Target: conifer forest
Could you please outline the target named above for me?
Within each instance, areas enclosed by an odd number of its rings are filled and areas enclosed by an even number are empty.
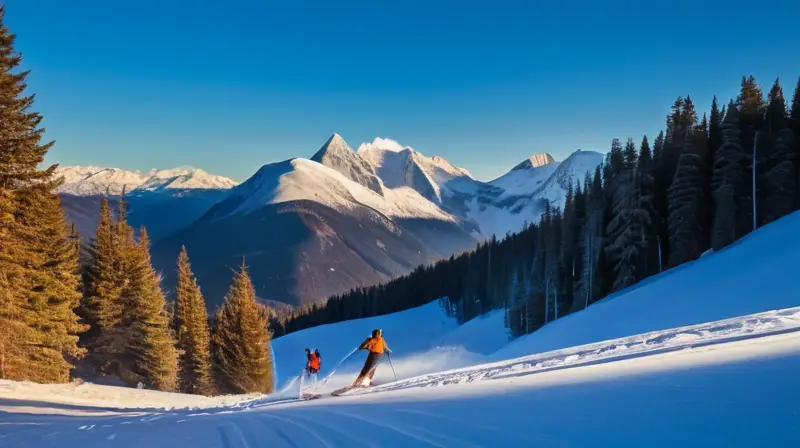
[[[231,277],[230,289],[218,310],[208,310],[185,248],[176,259],[177,288],[166,292],[151,261],[148,229],[129,226],[124,197],[113,210],[108,200],[102,202],[96,234],[86,242],[68,225],[55,190],[63,180],[55,176],[55,166],[40,167],[54,142],[44,142],[43,116],[35,112],[33,92],[28,92],[21,55],[14,49],[15,35],[0,22],[0,378],[48,383],[70,382],[79,373],[116,376],[128,385],[191,394],[269,393],[274,389],[270,339],[318,325],[397,312],[438,300],[461,323],[493,310],[505,310],[506,325],[513,336],[524,335],[654,275],[729,246],[747,234],[800,208],[800,79],[792,86],[793,96],[785,96],[780,79],[765,93],[753,76],[742,76],[739,96],[729,99],[715,99],[705,112],[687,95],[676,98],[659,135],[613,138],[603,164],[569,189],[564,207],[542,202],[543,216],[516,233],[497,236],[464,253],[457,254],[380,285],[367,285],[320,302],[280,312],[259,303],[244,258]]]

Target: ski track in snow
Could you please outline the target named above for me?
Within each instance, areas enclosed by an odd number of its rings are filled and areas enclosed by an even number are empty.
[[[731,422],[709,413],[710,424],[725,425],[731,433],[727,440],[736,440],[748,426],[740,421],[761,414],[764,421],[755,425],[768,442],[770,436],[800,442],[800,430],[794,425],[777,426],[769,420],[788,413],[793,396],[800,398],[800,387],[785,382],[794,367],[800,367],[800,307],[650,333],[467,368],[410,378],[341,396],[305,401],[283,399],[281,403],[260,399],[198,412],[189,410],[120,415],[91,415],[91,406],[61,405],[83,412],[79,415],[35,415],[37,403],[20,402],[16,413],[14,400],[0,398],[0,409],[10,409],[11,413],[0,412],[0,447],[139,447],[154,448],[183,446],[202,447],[396,447],[577,446],[608,440],[615,447],[622,441],[631,446],[676,446],[669,443],[693,441],[698,446],[731,446],[708,435],[689,440],[686,431],[666,421],[631,440],[623,431],[637,423],[620,423],[620,429],[606,428],[619,412],[643,425],[657,412],[673,415],[693,399],[708,406],[709,399],[697,393],[718,387],[716,404],[734,412]],[[571,434],[562,419],[592,415],[607,434],[586,430],[582,437],[594,438],[567,440]],[[638,402],[639,409],[613,405],[619,395]],[[758,401],[757,406],[743,404],[742,389],[755,391],[749,399]],[[790,369],[771,366],[789,352]],[[708,367],[708,363],[722,364],[723,373]],[[532,420],[508,417],[529,412]],[[563,410],[554,404],[566,400]],[[607,381],[606,386],[598,386],[596,381]]]
[[[601,362],[606,362],[679,350],[686,350],[703,346],[780,333],[800,331],[800,307],[772,311],[736,318],[654,332],[539,354],[483,365],[424,375],[366,389],[358,389],[342,394],[347,396],[367,394],[417,387],[431,387],[513,377]]]

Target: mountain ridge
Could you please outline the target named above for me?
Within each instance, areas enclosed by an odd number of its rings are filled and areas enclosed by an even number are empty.
[[[254,175],[231,189],[225,197],[192,223],[154,246],[154,262],[166,272],[165,283],[169,289],[174,282],[171,270],[180,247],[185,245],[192,256],[197,278],[213,305],[219,303],[229,282],[229,271],[245,259],[251,269],[257,294],[261,299],[301,305],[402,275],[417,267],[475,247],[479,241],[521,229],[524,223],[537,220],[547,201],[563,201],[569,181],[582,181],[584,164],[569,162],[550,162],[546,156],[528,158],[532,168],[509,171],[523,185],[513,190],[501,182],[485,182],[474,179],[467,171],[438,156],[429,157],[412,148],[382,137],[361,145],[355,150],[338,134],[334,133],[309,159],[298,157],[263,165]],[[603,155],[594,152],[585,154],[587,161],[600,163]],[[526,184],[537,177],[541,177],[539,184]]]
[[[153,169],[146,173],[140,171],[109,167],[103,167],[88,165],[59,166],[56,170],[56,176],[64,176],[64,183],[57,189],[57,193],[80,196],[103,195],[107,194],[117,196],[123,193],[150,191],[148,192],[205,189],[229,189],[239,183],[227,177],[211,174],[199,168],[184,166],[164,170]]]
[[[423,265],[475,247],[478,242],[521,229],[525,222],[536,222],[547,202],[561,207],[569,184],[583,181],[585,171],[594,170],[604,156],[594,151],[575,152],[560,163],[546,152],[531,156],[499,178],[488,182],[475,179],[468,171],[439,156],[429,156],[393,140],[379,137],[359,145],[355,151],[338,133],[333,133],[310,158],[297,157],[261,166],[252,176],[240,183],[187,166],[145,173],[100,167],[66,167],[61,170],[69,181],[62,190],[65,208],[72,208],[84,227],[89,220],[87,209],[94,208],[102,195],[126,192],[130,205],[129,221],[136,226],[145,225],[153,237],[153,263],[164,275],[164,285],[168,294],[174,285],[174,263],[181,246],[187,246],[211,308],[220,303],[230,281],[229,272],[245,259],[251,271],[258,296],[263,300],[300,305],[387,280]]]

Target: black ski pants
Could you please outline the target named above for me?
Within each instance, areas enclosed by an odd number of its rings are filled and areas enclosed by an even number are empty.
[[[378,353],[370,352],[361,371],[359,375],[359,379],[362,379],[366,377],[373,378],[376,369],[379,361],[382,354]]]

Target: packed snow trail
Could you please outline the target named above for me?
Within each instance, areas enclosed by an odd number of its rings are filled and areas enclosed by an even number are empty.
[[[169,411],[109,416],[104,409],[95,416],[96,408],[0,398],[0,409],[13,413],[0,415],[0,447],[52,447],[79,448],[99,446],[160,448],[181,446],[202,447],[328,447],[379,446],[383,447],[566,446],[800,446],[800,428],[797,424],[800,384],[795,380],[800,367],[800,309],[790,309],[728,321],[708,323],[704,328],[681,328],[655,338],[643,334],[640,339],[673,351],[646,351],[638,357],[613,357],[606,363],[591,363],[554,370],[515,367],[524,359],[506,360],[506,375],[497,375],[490,381],[458,381],[488,366],[441,373],[451,381],[404,385],[403,389],[334,398],[196,411]],[[606,342],[607,351],[600,349],[584,359],[601,357],[620,346],[620,340]],[[75,415],[36,415],[45,407],[58,407]],[[576,352],[590,353],[590,346],[571,348]]]

